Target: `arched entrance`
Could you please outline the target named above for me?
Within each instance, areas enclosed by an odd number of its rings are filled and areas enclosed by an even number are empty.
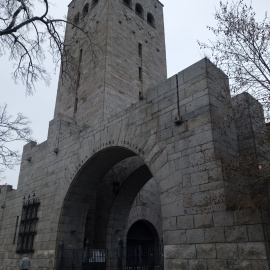
[[[89,264],[98,263],[98,269],[117,269],[117,248],[119,237],[126,243],[128,233],[128,220],[135,199],[148,181],[153,178],[151,172],[142,159],[129,149],[122,147],[111,147],[98,152],[83,165],[75,177],[66,195],[61,214],[58,233],[58,241],[62,248],[59,261],[60,269],[92,269]],[[135,232],[142,226],[140,222],[135,227]],[[154,200],[159,200],[159,195],[155,194]],[[145,230],[146,234],[150,227],[148,226]],[[151,240],[156,239],[158,242],[158,237],[156,236]],[[129,232],[134,233],[133,229]],[[133,234],[129,234],[131,238]]]
[[[159,242],[158,240],[158,236],[155,228],[154,228],[152,224],[145,220],[138,220],[131,226],[128,232],[127,237],[127,246],[153,246]]]
[[[127,235],[126,252],[126,262],[125,269],[162,269],[163,253],[163,248],[159,241],[159,237],[157,231],[153,225],[149,221],[143,220],[138,220],[131,226],[129,230]]]

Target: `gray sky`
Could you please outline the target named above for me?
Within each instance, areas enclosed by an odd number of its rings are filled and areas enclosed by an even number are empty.
[[[200,50],[196,40],[206,41],[212,37],[211,32],[206,29],[206,25],[215,26],[214,16],[215,6],[218,7],[220,0],[191,0],[187,1],[175,0],[160,0],[164,5],[165,29],[167,58],[168,78],[187,67],[198,61],[205,56],[204,52]],[[46,67],[51,71],[52,79],[51,84],[48,88],[41,82],[36,85],[36,93],[32,96],[25,96],[25,86],[20,83],[16,85],[11,79],[12,67],[8,60],[8,57],[0,57],[1,68],[0,79],[0,104],[8,103],[8,109],[9,113],[15,115],[20,111],[31,120],[31,127],[33,131],[33,138],[39,143],[46,141],[49,122],[53,117],[58,78],[58,69],[55,73],[54,68],[49,59]],[[253,0],[253,6],[260,21],[266,11],[270,8],[269,0]],[[19,165],[13,170],[6,170],[5,174],[6,178],[1,184],[7,183],[12,185],[16,189],[19,175]],[[67,6],[71,0],[60,0],[53,9],[53,15],[61,19],[67,12]],[[21,151],[24,143],[14,144],[14,148]],[[245,3],[251,3],[246,0]]]

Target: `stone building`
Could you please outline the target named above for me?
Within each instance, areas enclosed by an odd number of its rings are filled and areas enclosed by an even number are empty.
[[[205,58],[167,80],[162,3],[156,0],[74,0],[69,5],[68,19],[74,23],[66,28],[66,41],[74,44],[69,49],[76,60],[76,67],[68,71],[77,79],[73,82],[66,77],[59,80],[54,119],[50,122],[47,140],[38,146],[34,141],[24,146],[17,191],[8,186],[1,187],[0,202],[1,206],[0,231],[0,269],[10,270],[17,269],[23,253],[28,253],[31,260],[31,270],[54,270],[85,269],[86,265],[92,269],[146,269],[152,252],[156,269],[174,270],[179,269],[227,269],[269,270],[268,234],[269,226],[266,204],[259,208],[251,207],[254,198],[267,198],[267,186],[264,181],[250,183],[243,171],[234,171],[245,155],[252,159],[248,169],[263,168],[269,150],[267,133],[261,105],[247,93],[231,98],[227,76]],[[74,25],[77,25],[91,35],[91,44]]]

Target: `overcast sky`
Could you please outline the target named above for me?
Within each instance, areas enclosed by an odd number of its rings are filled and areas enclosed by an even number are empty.
[[[201,51],[196,40],[206,41],[212,37],[210,32],[206,29],[206,25],[215,26],[214,16],[215,6],[218,8],[219,0],[191,0],[187,1],[175,0],[160,0],[164,5],[165,29],[167,58],[168,78],[196,62],[205,56],[205,52]],[[15,85],[11,78],[12,67],[8,61],[8,57],[0,57],[1,66],[0,81],[0,105],[7,104],[9,113],[15,115],[20,111],[31,120],[31,127],[33,131],[33,137],[39,144],[47,139],[48,123],[53,117],[57,86],[58,76],[58,70],[54,73],[54,66],[48,64],[46,68],[51,71],[52,79],[51,84],[48,88],[42,83],[36,84],[36,93],[32,96],[25,96],[25,86],[21,84]],[[53,15],[61,19],[67,12],[67,6],[71,0],[52,1],[50,2],[57,2],[53,8]],[[263,17],[264,13],[269,10],[270,6],[269,0],[254,0],[253,6],[260,20]],[[1,184],[7,183],[12,185],[16,189],[18,180],[19,170],[19,166],[12,170],[5,171],[6,178]],[[24,144],[18,144],[13,147],[21,151]],[[245,1],[247,4],[251,1]]]

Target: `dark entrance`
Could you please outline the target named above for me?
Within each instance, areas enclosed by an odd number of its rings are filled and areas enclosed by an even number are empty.
[[[63,270],[100,269],[104,270],[131,269],[130,267],[146,267],[149,263],[148,257],[153,254],[155,265],[160,265],[160,256],[162,252],[159,245],[158,234],[153,225],[145,220],[141,220],[135,223],[128,233],[125,229],[132,209],[134,200],[140,191],[153,177],[148,167],[142,159],[129,149],[121,147],[109,147],[95,154],[83,164],[81,168],[75,176],[68,190],[62,207],[58,231],[57,240],[61,248],[58,253],[58,269]],[[159,205],[159,194],[156,188],[151,194],[155,199],[156,204],[154,208],[158,213]],[[157,220],[155,224],[160,232],[161,221]],[[84,239],[87,239],[90,244],[87,250],[84,244]],[[153,180],[153,187],[155,183]]]
[[[156,269],[159,270],[163,269],[163,246],[159,242],[159,238],[155,228],[151,223],[145,220],[141,220],[134,223],[130,228],[127,235],[126,258],[126,269],[147,269],[152,270]]]

